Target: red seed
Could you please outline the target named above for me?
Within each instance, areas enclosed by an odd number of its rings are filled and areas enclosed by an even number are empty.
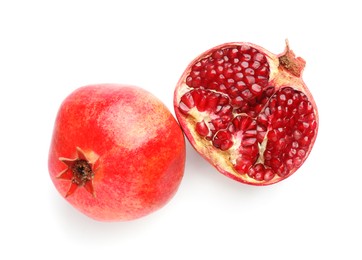
[[[203,121],[196,123],[196,130],[198,133],[200,135],[204,137],[208,135],[209,134],[209,130],[205,122]]]

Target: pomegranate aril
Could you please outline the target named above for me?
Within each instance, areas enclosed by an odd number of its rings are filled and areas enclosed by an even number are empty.
[[[187,115],[190,109],[189,108],[189,107],[182,102],[180,102],[179,105],[179,109],[182,113]]]
[[[226,129],[228,126],[229,122],[229,118],[218,118],[214,119],[210,121],[210,125],[214,126],[213,127],[212,131],[213,133],[213,135],[216,131]]]
[[[299,140],[302,136],[302,133],[297,129],[296,130],[295,129],[293,133],[293,137],[295,140]]]
[[[195,106],[194,100],[192,94],[191,96],[191,92],[187,92],[186,94],[182,96],[181,100],[181,104],[182,103],[189,109]]]
[[[253,84],[251,87],[251,92],[256,95],[260,95],[262,92],[262,88],[261,86],[257,84]]]
[[[250,160],[243,158],[239,158],[236,162],[235,166],[234,167],[236,171],[242,174],[245,174],[243,173],[247,172],[254,162]]]
[[[207,106],[207,96],[201,96],[201,98],[197,104],[196,102],[196,106],[198,110],[198,111],[202,112],[206,111],[208,107]]]
[[[297,167],[299,167],[301,164],[303,160],[301,157],[294,157],[293,160],[294,165]]]
[[[193,99],[193,101],[195,105],[199,103],[203,96],[205,91],[200,89],[196,89],[198,90],[193,90],[184,94],[184,95],[181,99],[189,93],[191,93],[191,95]]]
[[[229,98],[227,96],[223,95],[219,95],[219,103],[218,101],[219,105],[225,105],[229,104]]]
[[[285,94],[284,93],[280,94],[278,97],[277,95],[278,103],[281,105],[285,105],[286,101],[286,99],[287,99]]]
[[[241,92],[241,96],[246,100],[251,100],[253,98],[253,94],[252,93],[249,89],[246,89]]]
[[[237,57],[239,52],[237,48],[235,47],[231,49],[227,49],[228,53],[228,55],[230,58],[234,58]]]
[[[230,67],[231,68],[225,68],[223,72],[223,77],[224,75],[223,79],[230,79],[230,77],[234,74],[234,70]]]
[[[255,180],[256,171],[254,167],[251,167],[248,171],[247,173],[249,177],[254,178]]]
[[[254,59],[254,60],[261,61],[265,61],[265,56],[262,54],[258,52],[256,54],[255,52]]]
[[[234,80],[238,82],[240,82],[238,86],[240,88],[243,83],[241,80],[244,76],[245,75],[241,72],[236,72],[238,73],[235,73]],[[245,85],[246,84],[242,85],[245,86]],[[235,71],[235,69],[233,70]],[[241,68],[240,69],[241,71]]]
[[[223,73],[224,67],[220,65],[219,64],[216,68],[216,72],[220,74],[221,73]]]
[[[268,124],[268,117],[267,113],[268,115],[267,111],[264,111],[264,113],[260,114],[257,119],[259,125],[262,126],[267,126]]]
[[[249,62],[245,61],[244,61],[240,63],[241,67],[245,69],[249,68]]]
[[[214,90],[219,90],[219,86],[220,87],[218,83],[215,81],[211,82],[209,84],[209,89]]]
[[[311,111],[310,110],[308,107],[308,103],[304,101],[301,101],[299,104],[298,109],[298,113],[301,114],[305,114],[309,112],[307,111]]]
[[[198,76],[194,78],[191,78],[191,87],[196,88],[200,87],[201,85],[201,78],[202,77]]]
[[[250,61],[251,59],[251,55],[247,53],[245,53],[241,55],[242,60],[245,61]]]
[[[288,168],[284,166],[286,165],[282,164],[276,172],[277,175],[284,178],[288,175]],[[294,166],[295,166],[294,160],[293,162]]]
[[[306,154],[306,151],[302,149],[299,149],[297,152],[298,157],[299,157],[303,158]]]
[[[202,66],[201,62],[199,62],[195,63],[192,67],[192,71],[196,71],[200,69]]]
[[[214,95],[208,95],[206,99],[207,104],[206,105],[208,108],[208,110],[216,110],[217,105],[218,107],[219,97],[221,95],[216,94]]]
[[[294,148],[290,149],[288,153],[288,157],[292,157],[291,158],[295,156],[297,153],[296,149],[292,149]]]
[[[242,125],[244,125],[248,122],[246,121],[249,121],[242,116],[238,116],[236,117],[232,120],[232,124],[234,127],[236,131],[240,130],[242,129]],[[243,119],[244,119],[245,119],[244,121]]]
[[[242,68],[238,62],[237,64],[233,64],[231,67],[235,73],[235,75],[234,80],[235,78],[239,79],[242,79],[244,75],[242,73]],[[242,74],[239,74],[240,73]],[[239,75],[236,75],[237,74]]]
[[[212,55],[212,58],[217,59],[219,59],[223,57],[224,55],[224,53],[222,49],[220,49],[216,50]]]
[[[204,121],[200,121],[202,122],[197,122],[196,125],[196,130],[199,135],[204,137],[209,135],[209,129]]]
[[[256,81],[254,76],[249,75],[245,77],[245,80],[246,84],[250,86],[251,85],[255,83]]]
[[[225,131],[218,131],[214,136],[213,140],[213,144],[215,147],[220,149],[224,151],[228,150],[233,144],[233,143],[231,140],[231,135],[229,132]]]
[[[257,171],[254,175],[254,177],[253,178],[258,181],[262,181],[264,178],[264,174],[262,173],[265,173],[261,171]]]
[[[257,131],[256,129],[253,129],[245,131],[243,135],[245,138],[249,137],[253,137],[253,138],[257,136]]]
[[[240,146],[238,150],[242,158],[246,158],[245,157],[252,159],[256,158],[258,156],[258,152],[259,152],[257,144],[253,144],[255,145],[247,146]]]
[[[235,107],[239,107],[243,105],[244,101],[244,99],[242,97],[238,96],[236,97],[231,100],[231,104]]]
[[[229,85],[228,89],[229,87],[229,90],[227,92],[228,96],[233,99],[234,98],[238,97],[239,93],[239,90],[233,85]]]
[[[251,63],[251,68],[256,69],[260,68],[261,64],[260,62],[255,60],[256,61],[253,61],[252,65]]]
[[[192,72],[191,70],[189,77],[186,79],[190,79],[189,80],[200,76],[200,71],[198,70],[193,70]]]
[[[278,138],[279,138],[278,135],[277,130],[274,129],[274,130],[269,131],[268,136],[267,134],[268,138],[268,144],[272,142],[277,142]]]
[[[274,171],[271,169],[266,169],[264,175],[264,181],[269,181],[273,179],[275,175]]]
[[[257,143],[257,139],[255,138],[247,138],[243,140],[242,139],[241,145],[246,147],[248,146],[255,145]]]
[[[275,174],[272,169],[268,168],[267,168],[262,164],[258,163],[251,167],[248,172],[248,176],[258,181],[264,181],[271,180],[273,177],[274,179]]]
[[[286,160],[285,164],[287,168],[289,171],[293,170],[294,166],[295,168],[294,163],[292,158],[290,158]]]

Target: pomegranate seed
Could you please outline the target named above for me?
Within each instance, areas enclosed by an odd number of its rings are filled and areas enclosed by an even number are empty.
[[[244,139],[241,144],[244,146],[250,146],[256,144],[256,140],[257,142],[256,138],[246,138],[248,139]]]
[[[196,130],[198,133],[199,134],[204,137],[208,135],[209,134],[209,130],[205,122],[204,121],[196,123]]]
[[[275,175],[275,174],[272,169],[266,169],[264,175],[264,181],[269,181],[273,179]]]
[[[216,50],[212,55],[213,58],[215,59],[219,59],[223,57],[224,55],[224,54],[223,50],[219,49],[220,50]]]
[[[214,135],[213,142],[213,143],[215,147],[220,149],[224,151],[229,149],[233,144],[233,142],[229,139],[231,139],[231,135],[229,132],[222,130],[223,131],[219,131]]]

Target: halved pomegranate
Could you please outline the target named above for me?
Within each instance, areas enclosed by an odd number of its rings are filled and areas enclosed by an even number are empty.
[[[234,42],[217,46],[203,53],[190,63],[177,84],[174,95],[175,113],[186,136],[196,150],[222,173],[240,182],[256,185],[266,185],[278,182],[292,175],[303,163],[310,153],[316,138],[318,129],[318,113],[314,99],[302,79],[302,74],[305,64],[303,59],[294,55],[286,41],[286,50],[281,55],[276,55],[252,43]]]

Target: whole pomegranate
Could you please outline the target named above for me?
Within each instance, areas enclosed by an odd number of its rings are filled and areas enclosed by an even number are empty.
[[[196,150],[222,173],[240,182],[256,185],[266,185],[278,182],[286,178],[292,174],[301,166],[308,156],[316,139],[318,128],[318,114],[316,105],[311,94],[302,79],[302,74],[305,64],[303,59],[294,55],[286,41],[286,50],[281,55],[276,55],[252,43],[240,42],[233,42],[217,46],[203,53],[190,63],[177,84],[174,95],[174,105],[177,118],[188,139]]]
[[[185,157],[185,146],[183,133],[177,122],[170,112],[161,101],[148,92],[138,87],[112,84],[102,84],[82,87],[74,91],[62,103],[56,118],[49,154],[49,168],[50,176],[56,188],[66,200],[79,210],[90,217],[102,221],[119,221],[135,219],[146,215],[164,206],[173,196],[178,188],[184,173]]]

